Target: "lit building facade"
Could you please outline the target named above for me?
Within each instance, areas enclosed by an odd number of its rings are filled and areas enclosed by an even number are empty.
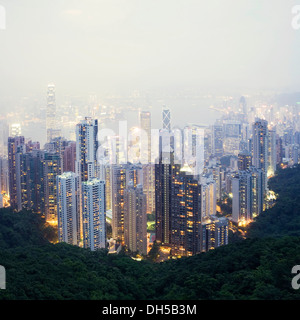
[[[83,248],[89,248],[93,251],[99,249],[106,248],[106,216],[105,193],[105,181],[97,179],[92,179],[82,183],[82,222],[83,244]]]
[[[143,192],[143,188],[140,184],[135,187],[133,182],[131,180],[127,187],[124,191],[124,232],[125,246],[132,252],[137,252],[146,256],[147,252],[147,224],[146,201],[146,196]]]
[[[79,176],[73,172],[66,172],[61,175],[57,176],[57,204],[58,226],[58,238],[59,242],[65,242],[72,245],[79,245],[81,238],[81,230],[80,207],[80,198],[79,194],[80,190],[79,185]]]

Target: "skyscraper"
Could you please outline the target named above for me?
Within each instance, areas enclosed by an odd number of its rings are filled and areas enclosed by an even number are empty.
[[[252,159],[251,155],[248,151],[244,150],[238,154],[238,170],[243,171],[248,170],[252,164]]]
[[[97,164],[97,158],[98,142],[97,138],[98,130],[98,120],[94,120],[87,117],[79,123],[76,127],[76,173],[79,175],[81,183],[97,177],[97,171],[98,173]]]
[[[233,197],[232,202],[232,218],[235,223],[245,224],[252,220],[251,196],[251,174],[246,171],[240,171],[232,180],[232,193]]]
[[[147,227],[146,204],[146,196],[143,192],[142,185],[138,185],[134,188],[134,184],[131,180],[127,187],[124,191],[124,232],[125,246],[132,252],[139,252],[140,254],[147,255]]]
[[[176,176],[179,172],[181,166],[174,163],[174,156],[171,152],[165,159],[163,153],[161,153],[159,163],[155,165],[155,201],[156,223],[156,240],[163,244],[170,244],[171,238],[171,217],[172,185]]]
[[[126,176],[126,165],[111,165],[111,188],[112,192],[111,197],[112,195],[112,230],[113,238],[119,241],[124,245],[124,191],[127,185]]]
[[[83,244],[84,248],[89,248],[93,251],[97,249],[106,248],[106,217],[105,194],[105,181],[97,179],[92,179],[82,183],[82,218]]]
[[[249,171],[251,175],[251,206],[252,218],[254,218],[258,216],[263,210],[264,200],[263,179],[263,173],[261,169],[258,169],[253,166],[249,168]]]
[[[143,190],[146,196],[147,200],[147,213],[152,213],[155,209],[155,172],[154,165],[151,161],[151,151],[152,153],[151,146],[152,142],[151,137],[151,113],[144,111],[140,113],[140,126],[141,130],[143,130],[146,135],[143,140],[143,135],[141,143],[146,145],[149,147],[142,149],[148,152],[144,155],[143,153],[141,156],[143,167]]]
[[[76,142],[70,141],[72,142],[68,142],[68,144],[65,148],[63,152],[63,172],[76,172],[76,165],[75,167],[76,159]]]
[[[268,163],[267,176],[268,178],[274,175],[276,171],[277,160],[276,139],[276,130],[274,129],[269,129],[268,132]]]
[[[0,157],[0,193],[4,193],[8,194],[9,192],[9,182],[8,163],[7,155],[6,157],[2,156],[4,157]]]
[[[164,107],[162,114],[163,124],[163,129],[170,131],[171,129],[171,114],[169,109],[165,109]]]
[[[144,130],[145,135],[146,136],[142,136],[142,139],[141,143],[147,145],[147,148],[145,148],[146,153],[144,156],[142,153],[141,157],[143,161],[141,162],[144,164],[150,164],[151,162],[151,113],[146,111],[141,111],[139,117],[140,127],[143,132]],[[143,139],[143,137],[144,137],[146,138]]]
[[[57,204],[58,226],[58,236],[59,242],[65,242],[69,244],[76,245],[80,245],[81,233],[80,205],[79,188],[79,176],[72,172],[66,172],[61,175],[57,176]]]
[[[252,129],[253,138],[252,136],[253,150],[253,155],[252,162],[255,167],[259,169],[262,169],[263,173],[263,187],[265,192],[267,189],[267,182],[268,160],[268,122],[264,120],[259,119],[254,122]]]
[[[216,214],[216,182],[214,181],[212,176],[204,177],[206,176],[202,177],[201,178],[201,214],[202,218],[206,218]]]
[[[62,173],[61,158],[59,154],[55,153],[47,153],[47,151],[44,155],[44,169],[43,167],[44,173],[44,179],[45,211],[45,217],[47,222],[53,223],[57,223],[57,185],[56,180],[57,176],[61,175]]]
[[[17,184],[17,167],[16,160],[18,149],[18,147],[24,144],[25,140],[23,136],[19,136],[21,137],[9,137],[8,140],[8,158],[9,180],[9,185],[10,203],[12,210],[17,211],[21,210],[21,209],[18,205],[17,195],[18,191]]]
[[[188,166],[184,166],[176,176],[172,183],[171,210],[171,232],[171,254],[175,256],[191,256],[200,252],[200,239],[201,207],[201,186],[197,180],[191,175],[192,171]]]
[[[228,222],[227,218],[217,218],[216,216],[212,216],[206,219],[202,222],[200,230],[200,252],[206,252],[210,250],[214,249],[223,245],[228,245]]]
[[[47,92],[47,96],[46,115],[46,126],[47,138],[47,142],[50,142],[53,137],[54,137],[53,132],[56,128],[56,108],[55,89],[55,85],[53,84],[49,84],[48,87]]]
[[[220,124],[216,124],[213,126],[212,135],[212,151],[214,156],[218,158],[222,157],[223,155],[223,126]]]
[[[260,214],[263,210],[264,193],[263,184],[263,173],[262,169],[258,169],[252,165],[248,170],[243,171],[239,171],[232,180],[232,193],[233,197],[232,204],[232,218],[234,222],[242,224],[247,224],[254,218]]]
[[[0,156],[4,156],[7,157],[7,148],[9,133],[9,126],[6,120],[0,120]]]

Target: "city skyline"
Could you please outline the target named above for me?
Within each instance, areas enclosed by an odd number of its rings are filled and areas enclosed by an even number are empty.
[[[284,280],[278,275],[285,268],[291,269],[283,253],[286,245],[290,257],[295,256],[291,245],[300,234],[298,203],[300,167],[300,6],[296,0],[216,0],[209,1],[189,0],[86,0],[20,1],[0,0],[0,251],[4,250],[8,272],[7,280],[12,281],[12,271],[18,273],[29,260],[42,253],[43,259],[36,258],[36,265],[49,258],[50,267],[45,263],[45,271],[78,281],[78,289],[61,281],[50,294],[43,286],[45,279],[35,266],[28,273],[28,279],[32,276],[37,287],[32,291],[39,296],[86,297],[108,300],[112,297],[164,298],[188,297],[194,299],[226,298],[234,300],[237,291],[242,298],[271,297],[288,298],[293,295],[285,282],[288,278],[284,270]],[[9,259],[15,250],[18,268]],[[1,281],[5,274],[0,260]],[[28,286],[20,295],[27,296]],[[8,297],[12,296],[8,282]],[[80,293],[81,286],[89,288]]]

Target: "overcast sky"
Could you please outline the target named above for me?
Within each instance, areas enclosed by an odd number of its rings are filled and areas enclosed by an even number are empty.
[[[294,30],[291,25],[292,17],[292,7],[300,1],[282,0],[95,0],[0,0],[0,4],[6,8],[6,30],[0,30],[0,96],[15,94],[20,95],[44,92],[48,82],[54,82],[61,92],[68,94],[87,94],[91,92],[101,93],[111,91],[141,89],[150,89],[154,87],[177,87],[224,88],[249,87],[259,90],[265,87],[296,90],[300,88],[300,30]]]

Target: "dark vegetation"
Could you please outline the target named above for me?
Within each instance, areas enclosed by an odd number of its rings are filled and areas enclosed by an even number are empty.
[[[270,181],[270,187],[279,195],[276,206],[259,216],[256,221],[248,228],[249,239],[237,242],[197,256],[170,261],[159,264],[148,261],[137,262],[122,253],[118,255],[108,255],[106,250],[94,252],[65,244],[52,244],[55,234],[43,221],[39,216],[29,212],[13,213],[8,209],[0,209],[0,265],[5,266],[7,277],[7,290],[0,290],[0,299],[112,299],[178,299],[182,300],[205,299],[300,299],[300,292],[291,288],[292,277],[291,270],[294,265],[300,264],[300,222],[299,218],[300,182],[300,167],[277,172],[277,176]],[[154,259],[158,249],[154,247],[152,254]]]

